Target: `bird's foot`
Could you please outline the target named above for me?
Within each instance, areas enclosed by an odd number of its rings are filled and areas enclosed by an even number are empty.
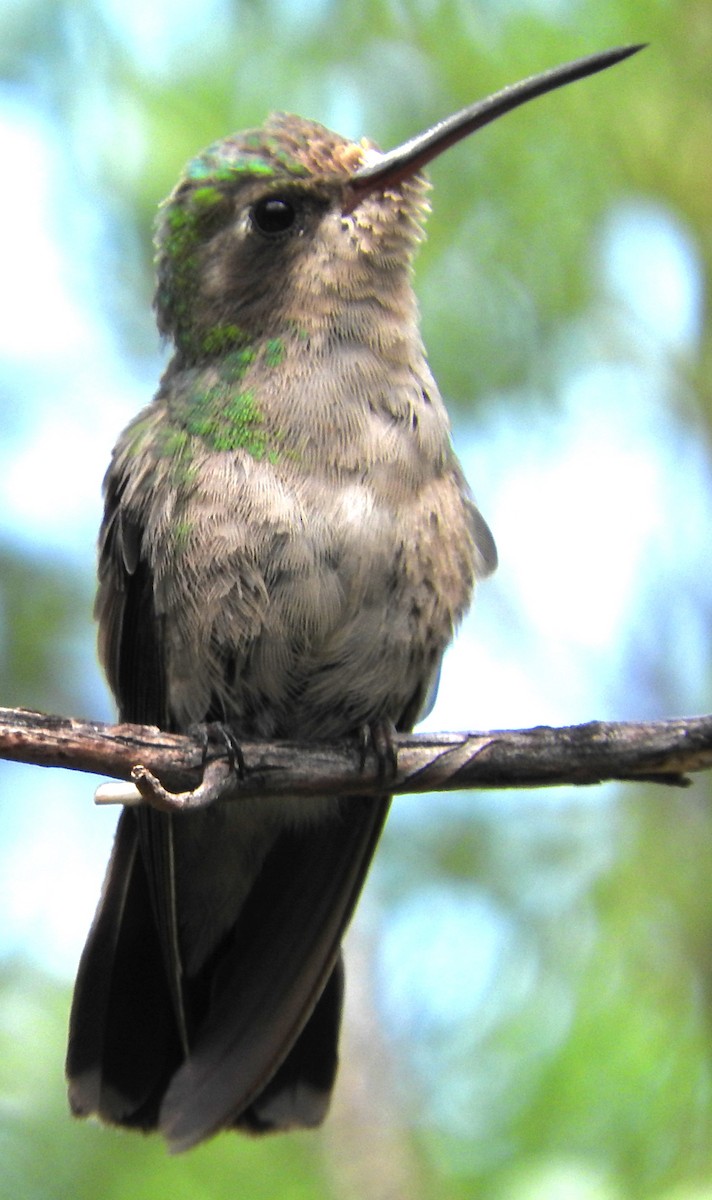
[[[189,728],[189,733],[202,742],[202,759],[203,767],[207,765],[209,751],[211,744],[217,745],[227,752],[231,772],[240,780],[245,779],[246,771],[244,755],[240,744],[235,734],[223,721],[212,721],[207,723],[195,724]]]
[[[364,724],[361,728],[359,735],[360,761],[360,768],[363,773],[366,768],[369,751],[375,755],[377,764],[377,775],[379,782],[387,782],[396,777],[398,768],[397,750],[394,740],[396,730],[392,721],[385,718]]]

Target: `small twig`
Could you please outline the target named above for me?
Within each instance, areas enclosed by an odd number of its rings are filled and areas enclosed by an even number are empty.
[[[206,763],[201,782],[197,787],[179,793],[169,792],[148,768],[139,764],[133,768],[131,774],[140,798],[155,808],[167,812],[182,811],[204,807],[212,803],[233,788],[233,781],[236,777],[234,769],[228,760],[216,759]],[[94,797],[100,801],[100,797]]]
[[[227,789],[230,797],[362,794],[379,794],[384,789],[376,753],[369,750],[362,762],[362,746],[357,737],[338,743],[240,741],[244,777],[233,771],[229,754],[219,745],[210,745],[205,755],[205,740],[199,736],[168,734],[149,726],[123,725],[113,726],[45,715],[24,710],[0,709],[0,758],[103,774],[117,780],[134,781],[146,802],[172,810],[208,803]],[[644,781],[685,787],[688,774],[712,768],[712,715],[645,723],[591,723],[570,727],[464,733],[396,735],[397,769],[387,788],[392,793],[593,784],[609,780]],[[113,801],[128,802],[137,792],[105,784],[101,791],[111,791]],[[145,764],[135,779],[136,764]]]

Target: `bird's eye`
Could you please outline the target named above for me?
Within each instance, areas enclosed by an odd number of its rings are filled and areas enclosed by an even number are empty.
[[[272,196],[263,198],[256,203],[252,210],[252,218],[255,225],[262,233],[269,235],[281,234],[289,230],[296,220],[296,208],[292,201],[284,197]]]

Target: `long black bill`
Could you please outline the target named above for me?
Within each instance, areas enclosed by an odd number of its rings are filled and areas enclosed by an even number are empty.
[[[362,194],[393,185],[411,176],[452,145],[499,117],[532,99],[570,83],[603,70],[629,57],[644,48],[644,43],[614,49],[573,61],[519,82],[465,108],[445,119],[391,151],[375,156],[355,172],[349,184],[359,199]]]

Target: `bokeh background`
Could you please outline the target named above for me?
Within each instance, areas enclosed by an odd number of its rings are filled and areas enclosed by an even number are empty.
[[[712,246],[712,11],[708,0],[308,0],[204,0],[3,0],[0,28],[0,704],[110,720],[112,705],[96,665],[91,611],[101,480],[117,431],[152,395],[165,358],[151,316],[151,229],[155,209],[192,153],[216,138],[285,108],[389,147],[478,96],[564,60],[626,42],[649,41],[648,50],[614,70],[533,103],[452,150],[432,167],[433,213],[416,269],[425,338],[473,490],[498,539],[502,568],[482,589],[447,664],[430,728],[454,729],[662,717],[711,709],[712,351],[708,307]],[[93,809],[88,777],[0,763],[0,1192],[16,1200],[191,1198],[585,1200],[707,1200],[712,1197],[712,817],[709,778],[682,792],[641,786],[403,798],[396,802],[349,944],[349,998],[344,1060],[332,1116],[322,1131],[255,1143],[227,1134],[188,1156],[169,1160],[158,1141],[75,1123],[67,1116],[62,1069],[71,980],[100,886],[116,815]]]

